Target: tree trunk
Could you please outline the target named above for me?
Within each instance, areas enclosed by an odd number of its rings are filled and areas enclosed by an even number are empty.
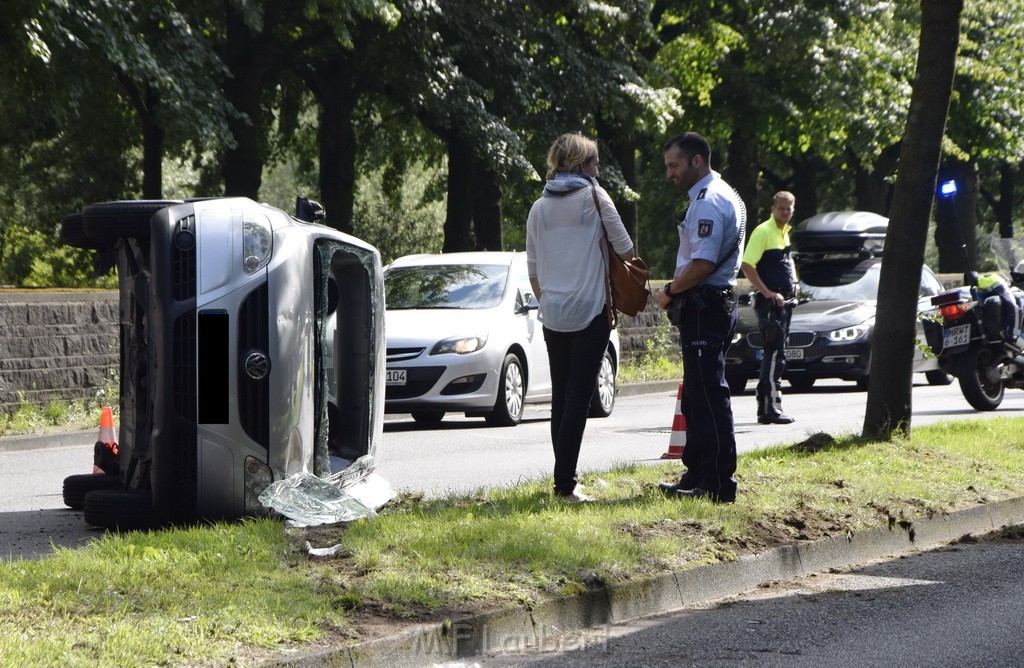
[[[855,166],[855,202],[856,210],[872,212],[884,216],[888,216],[893,196],[893,186],[890,181],[893,173],[897,166],[900,150],[899,144],[895,144],[885,148],[870,170],[864,166],[856,155],[850,153],[851,161]]]
[[[475,163],[472,147],[465,139],[457,136],[448,137],[448,178],[447,211],[444,227],[445,236],[441,252],[457,252],[467,247],[473,208],[473,167]]]
[[[324,207],[326,214],[325,224],[346,233],[353,234],[354,193],[356,177],[355,168],[357,149],[355,133],[353,127],[353,115],[357,97],[340,86],[324,86],[318,96],[321,106],[318,133],[319,155],[319,174],[320,202]]]
[[[630,127],[625,128],[611,125],[598,118],[597,123],[598,133],[608,147],[620,171],[627,186],[634,191],[638,190],[638,185],[636,162],[636,144],[635,131]],[[639,240],[637,234],[637,206],[635,201],[630,201],[620,197],[613,197],[614,203],[627,232],[636,245],[635,251],[639,254]]]
[[[226,37],[224,62],[228,71],[224,79],[224,96],[239,114],[228,114],[227,124],[235,144],[226,149],[223,167],[225,195],[257,198],[267,153],[266,138],[266,115],[263,104],[263,93],[274,83],[266,80],[269,45],[264,33],[254,34],[232,2],[225,4]],[[265,22],[264,29],[271,25]]]
[[[152,118],[143,118],[143,166],[142,197],[146,199],[159,200],[163,199],[162,182],[162,170],[163,148],[165,132],[161,126]]]
[[[482,161],[475,161],[476,165],[473,171],[472,192],[472,214],[473,224],[478,244],[489,250],[499,251],[503,249],[502,216],[502,189],[495,174]],[[470,247],[468,232],[462,239],[464,250],[475,250]]]
[[[115,73],[119,83],[130,101],[141,126],[143,155],[142,162],[142,198],[157,200],[162,199],[162,163],[165,132],[157,117],[160,100],[159,92],[149,84],[140,85],[120,69],[116,69]]]
[[[1003,160],[999,166],[999,198],[994,197],[986,188],[979,187],[980,193],[993,210],[998,224],[1000,238],[1013,238],[1013,203],[1015,194],[1016,178],[1016,171],[1013,165]]]
[[[823,165],[821,160],[815,157],[792,158],[793,174],[791,179],[792,185],[788,188],[795,198],[795,211],[793,225],[807,218],[818,213],[819,203],[818,196],[819,176],[823,171]],[[763,217],[759,216],[756,220],[760,221]]]
[[[870,377],[863,433],[865,438],[889,440],[898,435],[909,436],[911,428],[912,360],[915,343],[918,293],[931,205],[934,199],[941,148],[952,88],[963,0],[921,0],[922,16],[917,72],[900,153],[899,166],[881,271],[870,370]]]
[[[728,150],[728,164],[723,170],[725,180],[740,194],[748,209],[748,225],[747,234],[751,231],[753,222],[758,219],[756,215],[756,204],[758,200],[758,186],[760,166],[759,149],[755,138],[747,125],[742,125],[731,133]],[[711,162],[714,163],[714,155]]]
[[[936,218],[935,241],[939,251],[938,271],[944,273],[960,273],[977,269],[976,208],[978,189],[977,171],[974,164],[950,158],[941,169],[939,175],[939,182],[954,181],[957,185],[957,194],[951,197],[938,197],[936,201]]]

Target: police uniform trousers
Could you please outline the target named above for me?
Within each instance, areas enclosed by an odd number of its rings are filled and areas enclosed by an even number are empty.
[[[735,472],[737,455],[730,393],[725,378],[725,355],[733,335],[737,318],[736,301],[705,297],[687,300],[682,312],[680,334],[684,371],[681,411],[686,420],[686,442],[681,460],[686,468],[682,481],[686,487],[694,484],[724,498],[734,497],[736,491]]]
[[[782,376],[786,369],[785,346],[792,315],[792,309],[784,306],[776,306],[760,295],[755,296],[755,311],[762,340],[762,356],[758,383],[756,389],[757,417],[775,417],[782,414]]]

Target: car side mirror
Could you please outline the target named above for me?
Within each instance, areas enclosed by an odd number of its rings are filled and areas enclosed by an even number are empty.
[[[296,201],[296,211],[295,218],[308,222],[319,222],[325,219],[326,215],[325,209],[322,205],[315,201],[303,196],[297,196]]]
[[[525,292],[527,293],[521,293],[521,302],[517,304],[516,313],[520,315],[528,313],[530,311],[539,309],[539,303],[534,295],[531,293]]]

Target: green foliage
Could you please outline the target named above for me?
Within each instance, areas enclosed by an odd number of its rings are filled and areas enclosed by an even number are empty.
[[[97,277],[93,273],[92,252],[53,243],[53,238],[38,230],[19,225],[8,225],[0,229],[0,282],[19,287],[84,287],[113,288],[117,286],[116,275]]]
[[[444,200],[431,198],[437,191],[437,182],[445,177],[439,168],[428,166],[421,162],[412,162],[405,171],[395,173],[394,164],[389,162],[363,172],[357,182],[357,201],[354,217],[354,231],[357,236],[375,245],[381,253],[385,264],[403,255],[424,252],[440,252],[443,240]]]

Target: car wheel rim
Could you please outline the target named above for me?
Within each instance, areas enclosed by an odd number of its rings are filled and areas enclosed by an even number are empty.
[[[598,387],[599,399],[602,407],[606,412],[611,406],[614,395],[614,375],[611,362],[607,354],[603,359],[598,378]]]
[[[505,402],[507,410],[510,416],[514,417],[518,416],[521,412],[523,404],[523,382],[521,372],[517,364],[510,364],[506,370],[505,381]]]

